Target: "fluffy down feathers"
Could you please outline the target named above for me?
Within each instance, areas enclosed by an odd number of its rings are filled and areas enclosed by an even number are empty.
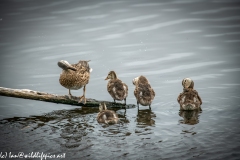
[[[106,103],[101,103],[100,102],[99,107],[100,112],[98,113],[97,120],[100,123],[110,124],[114,124],[118,123],[118,118],[117,114],[113,111],[112,110],[108,110],[105,104]]]
[[[133,78],[133,83],[136,87],[135,86],[134,94],[137,100],[137,102],[144,106],[148,106],[151,105],[152,102],[155,96],[155,92],[154,91],[151,87],[151,86],[146,77],[142,76],[141,76],[139,77],[138,77],[134,79]]]
[[[177,100],[180,105],[180,110],[201,110],[201,106],[202,102],[201,98],[196,90],[193,89],[194,85],[194,82],[189,78],[184,78],[182,82],[183,88],[183,92],[179,94]]]

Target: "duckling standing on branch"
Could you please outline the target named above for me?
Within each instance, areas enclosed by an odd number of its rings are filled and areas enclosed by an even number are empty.
[[[85,94],[86,90],[86,86],[89,82],[90,77],[90,73],[92,70],[89,66],[88,61],[79,61],[78,63],[74,64],[70,64],[66,61],[64,60],[62,60],[58,62],[58,66],[63,69],[61,74],[60,75],[59,81],[62,86],[68,89],[69,89],[69,96],[71,97],[72,95],[70,91],[71,90],[77,90],[83,87],[83,96],[80,97],[79,104],[83,99],[84,101],[84,105],[86,102]]]
[[[114,111],[110,110],[108,110],[104,102],[103,102],[99,104],[99,111],[100,111],[97,116],[97,121],[100,123],[110,124],[114,124],[118,123],[119,120],[117,115]]]
[[[196,90],[194,90],[194,83],[192,79],[188,78],[184,78],[182,81],[183,91],[184,92],[180,93],[177,99],[177,100],[180,105],[180,110],[202,110],[201,107],[202,102],[201,98]]]
[[[149,106],[150,110],[151,108],[151,104],[155,96],[155,93],[146,77],[142,76],[140,76],[133,79],[133,85],[135,85],[134,95],[135,95],[137,101],[138,109],[139,107],[139,103],[144,106]]]
[[[118,78],[115,72],[114,71],[110,71],[108,74],[108,75],[105,80],[108,80],[109,79],[107,86],[107,89],[109,93],[112,97],[114,100],[114,104],[116,99],[120,101],[124,100],[125,102],[125,106],[126,104],[126,98],[128,95],[128,86],[119,79]]]

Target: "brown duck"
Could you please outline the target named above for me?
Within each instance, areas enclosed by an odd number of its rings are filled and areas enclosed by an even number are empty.
[[[184,78],[182,82],[183,90],[183,92],[179,94],[177,100],[180,105],[180,110],[202,110],[201,108],[202,100],[197,91],[195,90],[194,89],[194,83],[192,79],[188,78]]]
[[[128,86],[119,79],[118,78],[115,72],[114,71],[110,71],[108,74],[108,75],[105,80],[111,79],[108,81],[107,88],[107,89],[109,93],[112,97],[114,100],[115,103],[115,100],[119,100],[120,101],[124,100],[126,105],[126,98],[128,95]]]
[[[100,111],[97,116],[97,121],[100,123],[110,124],[114,124],[118,123],[119,120],[117,115],[114,111],[110,110],[108,110],[104,102],[103,102],[99,104],[99,111]]]
[[[155,93],[146,77],[142,76],[138,76],[140,77],[137,77],[133,79],[133,83],[135,86],[134,94],[136,98],[138,107],[139,107],[139,103],[144,106],[149,106],[150,110],[151,108],[151,104],[155,96]]]
[[[84,101],[84,105],[86,102],[85,94],[86,90],[86,86],[89,82],[90,77],[90,73],[92,70],[89,66],[88,61],[81,61],[81,59],[78,63],[74,64],[70,64],[66,61],[64,60],[62,60],[58,62],[58,66],[63,69],[61,74],[60,75],[59,81],[62,86],[68,89],[69,89],[69,96],[71,97],[72,95],[70,91],[71,90],[77,90],[83,87],[83,96],[80,97],[79,104],[83,99]]]

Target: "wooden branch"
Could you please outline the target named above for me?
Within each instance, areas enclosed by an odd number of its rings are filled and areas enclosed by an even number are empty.
[[[61,95],[51,94],[44,92],[35,91],[27,89],[15,89],[0,87],[0,95],[3,96],[13,97],[20,98],[36,100],[49,102],[65,104],[72,105],[88,107],[99,107],[99,103],[101,102],[105,102],[107,106],[107,107],[124,108],[133,108],[136,106],[132,104],[126,105],[126,106],[121,103],[117,103],[106,101],[101,101],[89,98],[87,100],[86,104],[80,103],[78,103],[78,102],[80,98],[72,95],[71,100],[68,95]]]

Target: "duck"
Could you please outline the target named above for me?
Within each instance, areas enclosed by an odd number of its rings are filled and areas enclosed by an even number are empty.
[[[184,78],[182,81],[183,91],[184,92],[180,93],[177,99],[177,100],[180,105],[180,110],[197,110],[202,111],[201,107],[202,103],[202,100],[198,93],[194,88],[194,83],[192,79],[188,78]]]
[[[90,72],[92,72],[92,69],[90,68],[88,63],[89,61],[80,60],[79,62],[75,64],[71,64],[65,60],[60,60],[58,63],[58,65],[61,69],[62,67],[62,72],[60,75],[59,82],[61,85],[69,90],[68,95],[69,93],[69,98],[72,98],[71,90],[77,90],[82,88],[83,86],[83,94],[80,98],[79,103],[83,101],[84,105],[86,103],[86,99],[85,95],[86,91],[86,86],[89,82],[90,76]]]
[[[126,105],[126,98],[128,95],[128,86],[119,79],[118,78],[116,73],[114,72],[116,71],[110,71],[105,79],[105,80],[109,80],[107,86],[107,90],[113,99],[115,104],[117,99],[119,101],[125,100],[124,101],[125,103],[124,104]]]
[[[139,104],[141,104],[143,106],[149,106],[149,109],[151,109],[151,104],[155,96],[155,93],[149,82],[146,77],[141,75],[142,76],[137,77],[132,80],[133,85],[135,85],[134,95],[135,95],[137,101],[137,105],[139,109]]]
[[[113,111],[112,110],[108,110],[105,103],[104,102],[100,102],[102,103],[99,103],[99,112],[97,116],[97,119],[98,123],[113,124],[114,124],[118,123],[119,119],[118,120],[118,115]]]

